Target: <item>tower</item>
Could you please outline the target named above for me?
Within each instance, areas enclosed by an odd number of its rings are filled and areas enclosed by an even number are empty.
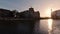
[[[32,8],[29,8],[30,13],[31,12],[34,12],[34,8],[30,7]]]

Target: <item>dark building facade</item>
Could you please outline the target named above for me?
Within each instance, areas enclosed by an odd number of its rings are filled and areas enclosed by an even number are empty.
[[[16,18],[28,19],[39,19],[40,18],[40,14],[39,11],[36,11],[35,13],[34,8],[30,7],[32,8],[29,8],[29,10],[26,10],[22,12],[19,12],[15,10],[12,11],[4,9],[0,9],[0,17],[5,17],[8,18],[6,17],[13,18],[11,17]]]
[[[56,19],[60,19],[60,10],[55,10],[57,11],[53,11],[51,15],[51,17]]]
[[[21,17],[20,18],[32,19],[32,18],[37,19],[41,18],[40,17],[40,15],[39,11],[35,12],[34,9],[35,8],[29,8],[29,10],[26,10],[22,12],[19,14],[17,14]]]
[[[13,17],[12,13],[13,14],[10,10],[3,9],[0,9],[0,17]]]

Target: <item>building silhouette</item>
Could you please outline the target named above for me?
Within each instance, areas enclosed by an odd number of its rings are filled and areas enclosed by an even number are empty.
[[[26,10],[22,12],[18,12],[17,10],[12,10],[12,11],[5,9],[0,9],[0,17],[7,18],[15,18],[28,19],[39,19],[40,18],[40,14],[39,11],[34,11],[34,8],[31,7],[31,8],[28,9],[30,10]]]
[[[13,13],[9,10],[4,9],[0,9],[0,17],[7,17],[5,18],[9,17],[13,17]]]
[[[59,19],[60,17],[60,10],[55,10],[57,11],[53,11],[51,15],[52,18]]]
[[[29,8],[29,10],[26,10],[22,12],[21,11],[19,15],[20,17],[21,18],[32,19],[32,18],[35,19],[39,19],[40,18],[40,14],[39,11],[34,11],[34,8],[30,7],[32,8]]]

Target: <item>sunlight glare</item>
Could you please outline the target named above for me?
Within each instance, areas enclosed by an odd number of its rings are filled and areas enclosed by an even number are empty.
[[[51,34],[52,28],[52,19],[48,19],[48,30],[49,34]]]
[[[46,9],[46,13],[48,17],[51,17],[51,9]]]

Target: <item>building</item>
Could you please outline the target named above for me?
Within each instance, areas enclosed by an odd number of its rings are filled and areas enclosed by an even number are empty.
[[[29,10],[26,10],[22,12],[19,12],[15,10],[12,11],[4,9],[0,9],[0,17],[1,17],[8,18],[6,17],[11,18],[17,18],[28,19],[39,19],[40,18],[40,14],[39,11],[34,11],[34,8],[30,7],[32,8],[29,8]]]
[[[57,11],[53,11],[51,15],[52,18],[58,18],[56,19],[60,18],[60,10],[55,10]]]
[[[3,9],[0,9],[0,17],[13,17],[12,13],[13,14],[10,10]]]
[[[40,14],[39,11],[34,11],[34,8],[30,7],[32,8],[29,8],[29,10],[26,10],[22,12],[19,13],[21,14],[16,14],[20,16],[20,18],[30,19],[34,18],[32,19],[39,19],[40,18]]]

